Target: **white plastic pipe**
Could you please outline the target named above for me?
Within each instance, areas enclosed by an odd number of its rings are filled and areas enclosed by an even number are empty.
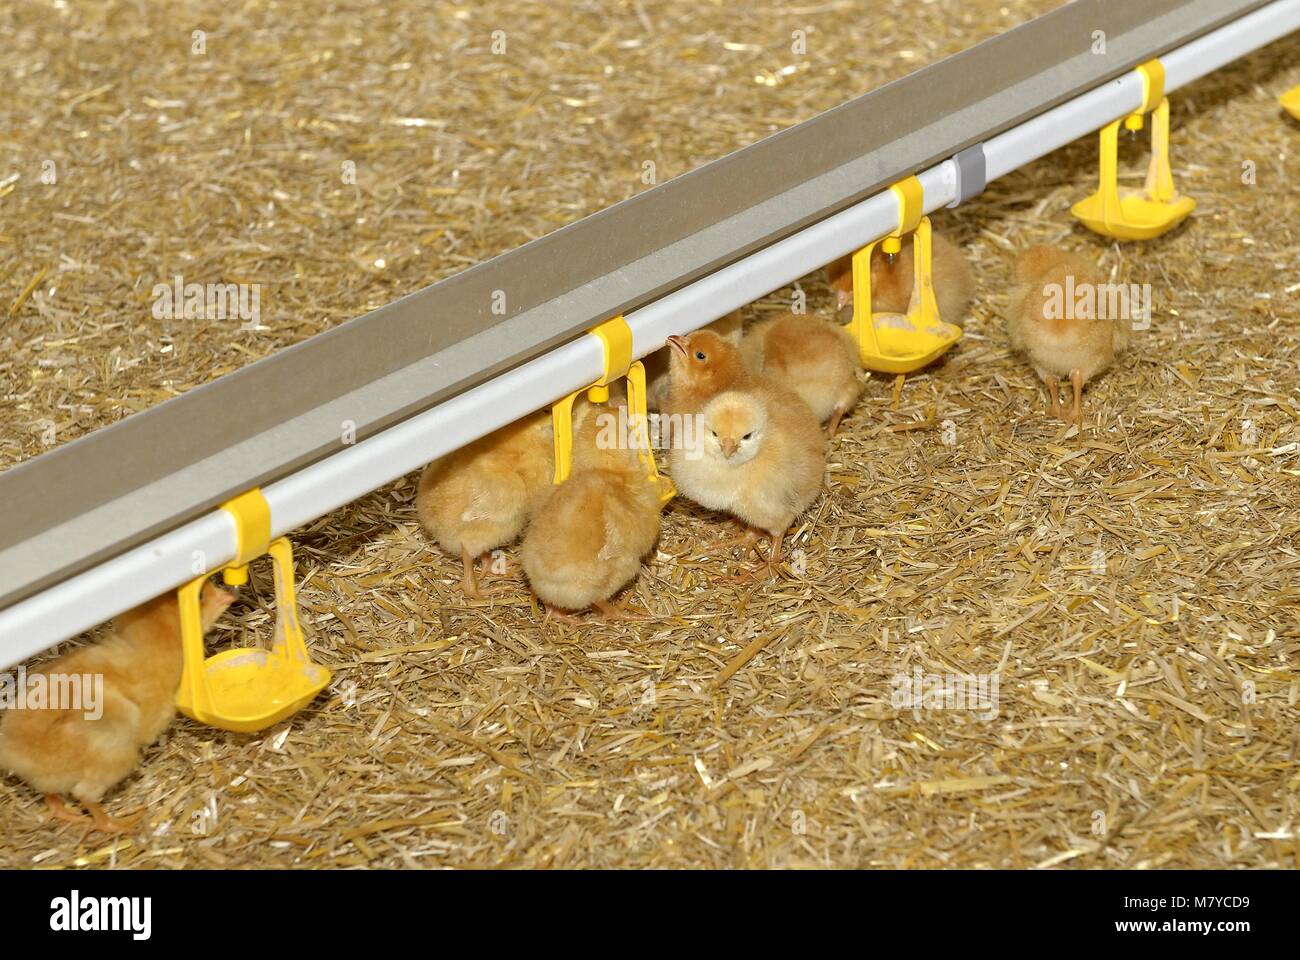
[[[602,349],[594,338],[584,336],[263,489],[271,508],[273,537],[285,534],[375,490],[417,468],[590,383],[602,375]],[[217,510],[0,612],[0,669],[8,667],[235,558],[235,533],[232,518]],[[887,190],[627,315],[636,357],[661,348],[669,335],[686,333],[751,302],[894,230],[900,213],[893,193]],[[1142,81],[1135,70],[984,142],[988,182],[1003,176],[1140,107]],[[1300,28],[1300,0],[1279,0],[1163,56],[1169,92]],[[955,199],[955,165],[950,159],[918,174],[925,191],[925,211],[940,209]]]

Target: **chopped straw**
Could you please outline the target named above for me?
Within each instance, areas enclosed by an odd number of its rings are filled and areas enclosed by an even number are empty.
[[[445,866],[1295,867],[1300,864],[1297,750],[1300,569],[1300,250],[1295,167],[1300,127],[1280,112],[1274,95],[1300,82],[1300,41],[1291,38],[1173,95],[1173,163],[1178,186],[1199,204],[1184,228],[1147,244],[1110,244],[1074,224],[1067,207],[1095,189],[1096,139],[1087,136],[934,221],[966,249],[980,286],[964,339],[942,363],[907,378],[874,377],[832,447],[825,493],[791,531],[779,581],[725,583],[741,559],[699,552],[720,534],[722,519],[678,500],[632,597],[659,617],[648,623],[545,624],[525,588],[485,603],[459,594],[459,559],[442,555],[417,528],[412,475],[295,532],[304,622],[336,681],[311,707],[263,735],[232,735],[179,719],[107,803],[114,815],[147,810],[140,831],[117,839],[43,821],[41,798],[17,779],[0,777],[0,867]],[[366,10],[314,0],[292,5],[90,1],[0,9],[7,70],[0,139],[0,464],[8,466],[130,415],[639,191],[648,160],[660,182],[1055,7],[1055,0],[962,0],[882,5],[866,23],[851,0],[803,7],[794,18],[743,4],[382,3]],[[1088,422],[1081,433],[1046,420],[1038,378],[1008,350],[1000,314],[1015,250],[1046,240],[1086,253],[1122,281],[1152,284],[1155,321],[1126,360],[1087,388]],[[261,322],[153,317],[151,289],[179,274],[187,281],[260,283]],[[896,682],[915,673],[999,677],[996,712],[895,706]],[[262,564],[211,642],[258,643],[272,628],[270,572]],[[820,274],[801,281],[814,310],[831,302]],[[751,318],[787,307],[788,288],[753,305]],[[192,31],[207,24],[206,53],[192,53]],[[791,52],[792,30],[807,30],[808,54]]]

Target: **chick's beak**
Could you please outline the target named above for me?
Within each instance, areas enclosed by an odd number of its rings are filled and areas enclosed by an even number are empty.
[[[688,353],[687,343],[685,338],[681,336],[668,336],[666,340],[667,345],[684,359],[687,357]]]
[[[738,442],[733,438],[722,438],[719,443],[721,450],[725,458],[729,459],[734,455],[738,448]]]

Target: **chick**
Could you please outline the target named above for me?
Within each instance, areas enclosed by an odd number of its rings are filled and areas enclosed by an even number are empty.
[[[670,379],[669,374],[671,347],[665,347],[645,357],[643,361],[647,382],[647,406],[649,411],[659,411],[664,409],[668,396]],[[741,341],[743,322],[741,312],[737,310],[701,328],[716,333],[738,346]]]
[[[478,585],[473,560],[479,557],[484,573],[489,568],[491,551],[517,540],[529,519],[549,496],[553,487],[554,455],[550,413],[543,410],[500,429],[426,466],[420,478],[415,503],[422,526],[449,554],[460,555],[463,565],[462,589],[467,597],[478,598],[500,592],[501,588],[485,590]]]
[[[763,373],[804,400],[821,422],[827,422],[827,435],[833,437],[843,416],[863,393],[863,387],[858,375],[860,366],[858,350],[846,327],[813,315],[788,313],[759,323],[745,335],[741,348],[747,368],[754,373]]]
[[[673,336],[666,339],[670,350],[669,388],[663,411],[668,414],[686,415],[700,412],[708,400],[749,377],[738,342],[703,328],[687,336]]]
[[[112,634],[99,643],[77,649],[38,671],[48,677],[51,688],[76,676],[103,677],[98,706],[91,714],[83,692],[82,703],[12,711],[0,727],[0,765],[44,793],[53,818],[76,822],[85,820],[64,807],[60,794],[70,794],[90,812],[96,828],[119,833],[135,821],[114,821],[99,804],[105,794],[138,765],[142,749],[153,743],[174,718],[183,662],[179,608],[175,593],[168,593],[117,617]],[[233,595],[207,582],[200,593],[200,613],[203,630],[207,632],[234,599]]]
[[[611,603],[614,596],[638,576],[643,558],[652,550],[660,532],[660,485],[649,483],[646,467],[639,458],[635,434],[622,438],[610,424],[618,422],[619,408],[614,403],[605,408],[593,408],[576,429],[571,472],[530,523],[519,554],[528,581],[552,617],[573,621],[573,614],[594,607],[610,618],[639,619],[644,615]]]
[[[931,233],[932,280],[941,320],[959,327],[963,327],[976,286],[971,271],[962,250],[936,232]],[[910,300],[914,277],[912,237],[903,239],[901,250],[892,263],[879,244],[873,251],[871,259],[872,311],[880,313],[906,313]],[[842,309],[853,300],[852,260],[851,256],[838,259],[827,266],[827,278],[837,298],[837,310]]]
[[[722,392],[705,405],[702,416],[703,428],[695,444],[674,446],[671,452],[672,475],[679,492],[705,507],[731,513],[750,529],[745,543],[752,547],[761,531],[772,537],[772,548],[767,565],[769,575],[780,558],[783,538],[793,520],[811,504],[819,492],[826,463],[825,440],[813,411],[795,394],[760,376],[736,389]]]
[[[1109,298],[1103,294],[1104,279],[1097,267],[1082,256],[1063,249],[1044,245],[1027,249],[1017,260],[1015,278],[1018,286],[1013,289],[1007,315],[1008,333],[1012,348],[1025,354],[1045,384],[1050,398],[1049,416],[1067,417],[1059,399],[1060,378],[1069,377],[1073,388],[1073,405],[1067,418],[1083,426],[1082,393],[1084,383],[1110,366],[1115,357],[1129,345],[1130,325],[1126,320],[1111,316]],[[1071,299],[1070,290],[1084,293],[1084,300]],[[1089,284],[1093,295],[1088,301]]]

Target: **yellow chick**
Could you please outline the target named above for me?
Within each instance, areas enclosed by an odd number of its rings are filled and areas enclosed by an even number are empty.
[[[941,319],[959,327],[963,327],[975,290],[974,278],[962,250],[935,231],[931,235],[932,279]],[[901,250],[892,263],[879,245],[872,251],[871,268],[873,311],[880,313],[906,313],[910,300],[914,277],[912,237],[903,239]],[[827,278],[837,298],[837,311],[853,302],[851,256],[838,259],[827,266]]]
[[[133,825],[138,816],[122,822],[108,817],[99,801],[139,764],[142,749],[153,743],[173,720],[183,664],[179,607],[173,591],[117,617],[112,634],[101,642],[77,649],[28,676],[28,689],[35,675],[44,676],[48,690],[73,690],[74,678],[79,678],[80,702],[51,703],[44,709],[11,710],[0,728],[0,765],[45,794],[52,818],[79,823],[87,819],[66,809],[60,795],[69,794],[88,810],[97,829],[119,833]],[[203,631],[210,629],[235,597],[208,582],[201,591],[200,611]],[[93,679],[102,676],[102,688]]]
[[[449,554],[461,556],[463,567],[462,589],[467,597],[478,598],[498,593],[504,588],[483,589],[478,585],[473,562],[478,557],[484,573],[490,567],[491,551],[517,540],[526,524],[552,492],[554,464],[553,435],[549,411],[540,411],[498,430],[426,466],[420,478],[415,503],[422,526]]]
[[[550,615],[573,622],[577,613],[593,607],[613,619],[641,619],[646,614],[614,604],[611,599],[638,576],[643,558],[653,549],[660,532],[660,485],[648,481],[648,469],[638,456],[639,441],[635,431],[621,431],[620,405],[612,403],[604,407],[591,407],[576,428],[571,474],[550,497],[528,526],[519,555],[528,581]]]
[[[820,421],[827,423],[827,435],[833,437],[843,416],[861,396],[863,389],[858,373],[861,368],[858,350],[846,328],[839,324],[812,315],[789,313],[755,324],[745,336],[741,348],[747,368],[752,372],[764,374],[805,401]]]
[[[1105,370],[1128,345],[1131,327],[1128,321],[1114,316],[1103,277],[1097,267],[1082,256],[1060,248],[1045,245],[1031,248],[1020,255],[1016,267],[1016,286],[1013,290],[1007,315],[1008,333],[1012,348],[1024,354],[1046,385],[1050,401],[1049,415],[1067,419],[1059,398],[1060,379],[1068,376],[1073,388],[1073,405],[1067,418],[1083,426],[1082,393],[1085,382]]]
[[[811,505],[820,490],[826,462],[825,438],[811,409],[795,394],[761,377],[715,396],[704,408],[697,437],[671,449],[671,470],[678,492],[705,507],[731,513],[750,529],[743,541],[752,548],[761,532],[771,536],[772,547],[767,566],[770,575],[780,558],[784,535],[796,517]]]
[[[666,346],[644,358],[643,363],[645,367],[647,382],[647,406],[650,411],[665,410],[669,391],[670,381],[669,369],[670,365],[671,346]],[[700,329],[713,332],[736,345],[740,344],[742,335],[743,323],[741,312],[736,310]]]

